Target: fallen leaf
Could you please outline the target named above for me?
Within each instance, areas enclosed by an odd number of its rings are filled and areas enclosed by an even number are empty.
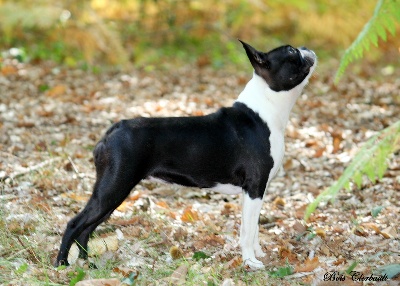
[[[330,133],[333,139],[332,146],[333,144],[332,154],[336,154],[341,149],[340,147],[341,143],[343,140],[343,136],[341,131],[335,131]]]
[[[374,230],[377,234],[381,234],[381,231],[378,226],[374,223],[362,223],[361,225],[366,228],[368,228]]]
[[[65,193],[61,194],[62,197],[66,197],[76,201],[78,202],[81,201],[81,202],[86,201],[84,202],[88,201],[89,197],[89,195],[80,195],[76,193]]]
[[[121,212],[125,212],[132,206],[132,202],[124,201],[117,207],[117,210]]]
[[[56,97],[62,95],[66,92],[67,88],[65,85],[59,84],[50,89],[46,91],[46,95],[50,97]]]
[[[1,68],[1,73],[5,76],[14,75],[18,74],[18,70],[17,67],[10,65],[6,65]]]
[[[203,241],[207,244],[212,246],[216,246],[223,245],[225,242],[225,240],[221,237],[214,234],[211,235],[207,236],[206,236]]]
[[[175,270],[169,278],[168,281],[173,285],[182,285],[186,283],[186,277],[188,270],[188,266],[184,265],[181,265]]]
[[[112,269],[114,271],[112,272],[118,273],[124,276],[125,277],[129,277],[131,273],[137,273],[137,271],[130,268],[124,267],[116,267]]]
[[[279,257],[284,260],[288,259],[291,262],[297,261],[298,260],[296,254],[292,253],[291,250],[285,247],[280,247],[278,251]]]
[[[95,256],[100,255],[107,251],[116,251],[118,248],[118,239],[116,235],[106,237],[102,238],[96,238],[89,240],[88,246],[89,252],[89,256]]]
[[[243,263],[243,261],[241,257],[240,256],[236,256],[224,265],[224,269],[234,269],[240,267]]]
[[[192,222],[196,221],[200,219],[198,212],[194,211],[191,206],[188,206],[183,212],[182,217],[181,215],[181,220],[184,222]]]
[[[323,153],[326,151],[326,147],[319,147],[317,148],[316,149],[314,154],[314,158],[318,158],[322,157]]]
[[[307,228],[303,224],[298,221],[296,221],[292,228],[294,229],[297,234],[300,234],[306,231]]]
[[[285,206],[285,201],[284,199],[280,197],[276,197],[274,201],[273,200],[273,205],[278,208],[281,209]]]
[[[395,228],[391,226],[388,227],[384,229],[380,232],[384,237],[385,238],[387,239],[392,238],[397,238],[397,236],[398,236]]]
[[[318,257],[315,257],[311,259],[307,258],[302,264],[296,266],[295,271],[296,272],[310,272],[312,271],[320,265],[320,263]]]
[[[156,205],[162,208],[169,209],[168,204],[164,201],[160,201],[156,203]]]
[[[333,261],[333,265],[337,266],[343,264],[344,264],[348,261],[344,258],[341,258],[337,259],[334,263]]]
[[[326,234],[325,230],[321,228],[317,228],[315,231],[316,235],[320,236],[322,238],[326,238]]]

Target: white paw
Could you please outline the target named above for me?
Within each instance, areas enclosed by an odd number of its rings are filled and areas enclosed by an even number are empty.
[[[253,271],[261,270],[265,268],[264,264],[261,261],[257,260],[255,257],[253,258],[244,259],[244,265],[248,270]]]

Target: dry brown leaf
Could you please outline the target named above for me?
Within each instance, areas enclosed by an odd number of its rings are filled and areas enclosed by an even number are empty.
[[[286,260],[287,258],[290,262],[294,262],[298,260],[296,254],[292,253],[291,250],[285,247],[280,247],[278,251],[279,256],[280,258]]]
[[[61,194],[62,197],[66,197],[79,202],[80,201],[85,201],[85,202],[89,199],[89,195],[81,195],[74,193],[65,193]]]
[[[5,76],[14,75],[18,74],[18,70],[17,67],[16,67],[12,65],[6,65],[1,68],[1,73]]]
[[[227,263],[225,264],[224,268],[227,269],[234,269],[240,267],[243,263],[243,261],[241,257],[240,256],[236,256]]]
[[[181,217],[181,220],[184,222],[192,222],[200,220],[200,216],[199,216],[198,212],[194,211],[191,206],[188,206],[184,211]]]
[[[295,271],[296,272],[310,272],[312,271],[320,265],[320,263],[318,257],[315,257],[312,259],[307,258],[304,262],[296,266]]]
[[[362,236],[364,237],[368,236],[368,234],[361,225],[357,225],[359,226],[355,226],[352,230],[353,233],[358,236]]]
[[[184,265],[181,265],[175,270],[169,278],[168,281],[173,285],[184,285],[186,282],[186,277],[188,270],[188,266]]]
[[[129,208],[130,207],[132,206],[132,202],[128,201],[123,201],[117,208],[118,211],[122,212],[126,212]]]
[[[398,236],[395,228],[391,226],[388,227],[384,229],[380,232],[384,237],[385,238],[387,239],[392,238],[397,238],[397,236]]]
[[[139,216],[135,216],[130,219],[126,220],[118,220],[112,221],[112,224],[116,225],[125,226],[130,225],[134,225],[141,221],[141,217]]]
[[[221,237],[214,234],[207,236],[202,240],[207,244],[209,245],[216,246],[223,245],[225,242],[225,240]]]
[[[382,233],[381,232],[381,231],[378,226],[379,225],[377,225],[374,223],[362,223],[361,225],[366,228],[372,229],[373,230],[378,234]]]
[[[89,252],[89,256],[93,256],[100,255],[106,252],[107,251],[116,251],[118,248],[118,243],[119,245],[118,239],[116,235],[106,237],[102,238],[96,238],[89,240],[88,245]]]
[[[203,116],[204,114],[204,112],[200,110],[197,110],[192,113],[194,116]]]
[[[278,208],[283,208],[285,205],[286,204],[284,199],[280,197],[276,197],[274,201],[273,202],[274,205]]]
[[[313,139],[308,139],[305,143],[305,147],[307,148],[314,147],[319,145],[317,141]]]
[[[50,97],[56,97],[62,95],[66,92],[67,88],[65,85],[61,84],[59,84],[50,89],[46,92],[46,95]]]
[[[314,155],[314,158],[318,158],[322,157],[323,153],[326,151],[326,147],[318,147],[320,148],[316,148]]]
[[[15,125],[18,127],[27,128],[31,128],[35,126],[35,123],[34,122],[20,121]]]
[[[138,271],[134,270],[130,268],[124,267],[116,267],[112,269],[114,271],[112,272],[118,273],[124,276],[124,277],[128,277],[132,274],[130,273],[137,273],[135,274],[139,275]]]
[[[140,198],[142,194],[139,192],[137,191],[135,192],[127,198],[127,199],[131,201],[135,201],[139,199]]]
[[[169,209],[169,208],[168,204],[164,201],[160,201],[156,203],[156,205],[162,208]]]
[[[297,234],[300,234],[306,231],[307,228],[303,224],[298,221],[296,221],[292,228],[294,229]]]
[[[333,265],[337,266],[343,264],[344,264],[348,261],[344,258],[338,258],[334,263],[333,261]]]
[[[236,204],[232,203],[225,203],[224,208],[221,212],[221,215],[227,215],[231,214],[240,207]]]
[[[337,152],[341,149],[340,146],[341,143],[343,138],[338,136],[339,137],[334,137],[333,140],[333,148],[332,153],[334,154],[339,153]]]
[[[321,228],[317,228],[315,231],[316,235],[317,235],[324,239],[326,238],[326,234],[325,230]]]
[[[170,218],[175,219],[177,219],[177,214],[174,212],[171,211],[167,212],[167,214]]]

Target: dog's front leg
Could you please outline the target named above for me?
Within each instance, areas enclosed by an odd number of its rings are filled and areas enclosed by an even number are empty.
[[[259,224],[257,224],[257,228],[255,233],[254,246],[255,256],[258,257],[265,257],[266,255],[263,251],[259,241]]]
[[[251,270],[256,270],[263,269],[264,267],[263,263],[255,258],[255,246],[257,246],[257,256],[261,250],[258,240],[258,222],[263,200],[258,198],[254,199],[250,198],[248,194],[244,192],[243,195],[243,200],[242,217],[241,224],[240,241],[240,245],[242,249],[242,254],[243,262],[245,266],[249,266]]]

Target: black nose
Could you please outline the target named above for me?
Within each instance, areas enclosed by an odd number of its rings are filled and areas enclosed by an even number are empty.
[[[302,46],[303,47],[299,47],[299,49],[304,50],[308,50],[306,47]]]

